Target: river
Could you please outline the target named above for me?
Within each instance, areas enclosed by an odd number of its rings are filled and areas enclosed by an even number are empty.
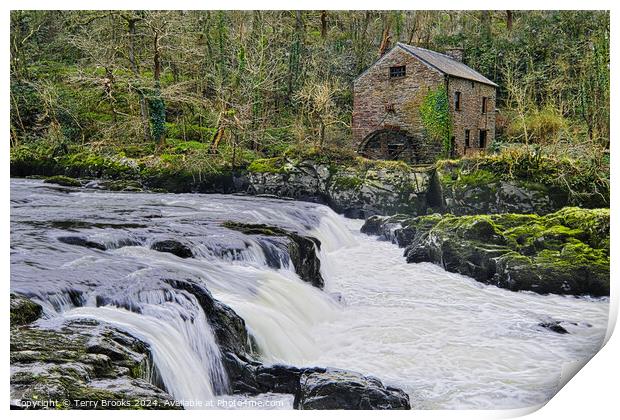
[[[11,290],[31,296],[44,307],[44,320],[38,322],[53,324],[65,318],[88,317],[108,322],[148,343],[167,390],[178,400],[208,399],[225,392],[228,384],[215,339],[207,319],[197,303],[171,288],[163,279],[192,278],[204,283],[216,298],[231,307],[245,320],[258,345],[264,363],[284,363],[299,366],[330,366],[375,375],[387,384],[402,388],[409,394],[414,409],[492,409],[529,407],[547,401],[557,390],[564,364],[590,359],[601,347],[607,328],[609,300],[506,291],[428,264],[407,264],[399,247],[360,233],[361,220],[346,219],[325,206],[309,203],[230,195],[135,193],[66,188],[31,180],[11,180]],[[284,255],[280,270],[268,267],[267,259],[281,254],[268,238],[247,236],[220,226],[225,220],[276,225],[318,238],[322,244],[320,255],[326,288],[322,291],[300,280]],[[195,257],[186,259],[149,249],[155,240],[181,238],[190,245]],[[104,250],[73,245],[57,240],[68,235],[80,235],[109,248]],[[560,321],[570,334],[561,334],[539,327],[539,322]],[[280,398],[290,406],[291,397],[269,395],[261,398]]]

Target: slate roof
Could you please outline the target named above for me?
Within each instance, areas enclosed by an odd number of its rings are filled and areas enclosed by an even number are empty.
[[[401,43],[398,43],[397,46],[414,56],[420,60],[443,73],[448,75],[482,83],[497,87],[497,84],[488,79],[463,63],[448,56],[434,51]]]

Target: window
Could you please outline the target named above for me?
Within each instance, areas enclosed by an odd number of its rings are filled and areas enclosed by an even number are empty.
[[[454,95],[454,108],[456,111],[460,111],[461,109],[461,92],[456,91]]]
[[[479,133],[479,148],[483,149],[486,148],[487,140],[487,130],[480,130]]]
[[[406,66],[393,66],[395,67],[390,67],[390,78],[395,78],[404,77],[406,74]]]
[[[467,129],[465,131],[465,148],[469,148],[470,146],[470,131],[471,130]]]
[[[488,99],[487,97],[482,97],[482,114],[486,114],[487,113]]]

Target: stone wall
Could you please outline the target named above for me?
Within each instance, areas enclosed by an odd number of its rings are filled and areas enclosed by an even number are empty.
[[[480,130],[487,130],[486,146],[488,147],[495,138],[495,113],[496,91],[495,87],[488,85],[459,78],[450,77],[448,80],[448,94],[452,116],[453,126],[453,133],[455,144],[455,153],[459,156],[469,155],[479,153],[483,150],[479,147],[479,136]],[[455,110],[455,92],[461,92],[460,106],[460,110]],[[470,130],[470,147],[465,148],[465,130]],[[482,105],[483,97],[487,97],[487,112],[482,113]]]

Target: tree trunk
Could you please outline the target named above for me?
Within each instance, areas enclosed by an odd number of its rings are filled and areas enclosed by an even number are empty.
[[[388,23],[385,27],[382,34],[382,40],[379,49],[378,56],[381,57],[388,51],[390,43],[391,38],[390,33],[390,23]]]
[[[507,10],[506,13],[506,23],[507,29],[509,32],[512,31],[513,25],[513,11],[511,10]]]
[[[224,129],[224,124],[222,123],[223,115],[225,111],[222,111],[218,119],[217,128],[212,141],[210,151],[212,153],[216,153],[219,146],[220,141],[223,136],[225,128]]]
[[[320,17],[321,19],[321,38],[324,39],[326,38],[327,32],[327,11],[323,10],[321,13]]]
[[[217,130],[214,137],[211,148],[211,153],[216,153],[223,135],[225,129],[224,127],[220,125],[217,129]]]
[[[135,56],[136,22],[140,19],[130,18],[126,18],[128,25],[129,40],[128,53],[131,69],[137,81],[139,80],[139,71]],[[137,92],[139,97],[141,118],[143,127],[144,139],[146,142],[151,141],[151,136],[149,123],[148,108],[144,93],[138,86]]]
[[[165,138],[165,108],[161,94],[160,88],[161,66],[161,49],[159,43],[159,32],[155,29],[153,39],[154,54],[153,57],[153,73],[155,88],[154,96],[151,101],[159,101],[156,114],[151,116],[153,126],[153,130],[152,130],[154,138],[158,145],[162,145]]]

